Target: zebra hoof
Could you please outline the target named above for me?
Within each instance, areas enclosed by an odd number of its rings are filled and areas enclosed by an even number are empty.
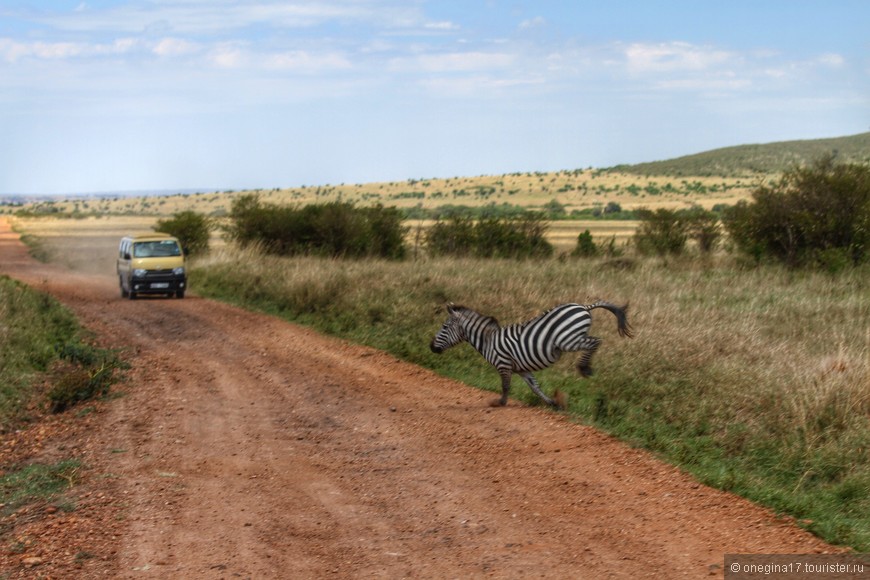
[[[594,373],[591,367],[587,366],[580,366],[582,367],[578,367],[578,369],[582,377],[587,378],[591,377]]]
[[[567,408],[568,398],[567,393],[557,389],[553,395],[553,399],[552,403],[554,408],[559,410],[563,410]]]
[[[489,406],[492,407],[496,407],[505,406],[507,402],[500,399],[495,399],[491,401],[490,400]]]

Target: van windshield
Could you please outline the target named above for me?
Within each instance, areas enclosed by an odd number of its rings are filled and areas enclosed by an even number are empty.
[[[173,240],[162,240],[159,241],[136,242],[133,246],[133,257],[137,258],[156,257],[168,257],[181,256],[182,254],[177,242]]]

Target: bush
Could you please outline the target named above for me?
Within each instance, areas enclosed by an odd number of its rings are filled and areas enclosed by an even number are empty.
[[[529,213],[513,218],[500,218],[494,217],[482,219],[475,222],[468,218],[454,217],[446,222],[440,221],[433,225],[426,234],[426,247],[433,256],[470,256],[486,258],[515,258],[548,257],[553,254],[553,247],[545,238],[547,226],[542,214]]]
[[[185,254],[193,255],[207,253],[209,248],[209,237],[212,226],[210,219],[203,215],[190,210],[175,213],[171,219],[159,220],[153,230],[174,236],[179,239]]]
[[[643,208],[636,211],[641,222],[635,235],[635,242],[639,251],[646,254],[671,255],[678,255],[683,252],[689,236],[689,222],[681,216],[681,211],[661,208],[654,211]]]
[[[398,210],[381,206],[358,208],[351,203],[341,202],[308,205],[302,208],[261,203],[257,195],[246,195],[239,198],[233,203],[230,215],[231,223],[226,230],[229,238],[244,247],[253,244],[261,245],[268,253],[280,255],[312,254],[333,257],[361,258],[370,256],[394,259],[404,258],[406,251],[404,236],[406,229],[402,224],[402,217]]]
[[[594,241],[590,230],[586,229],[585,231],[578,235],[577,244],[572,253],[573,256],[582,257],[591,257],[595,256],[600,252]]]
[[[445,221],[439,220],[429,228],[425,235],[425,244],[430,254],[437,256],[472,256],[475,243],[475,224],[470,218],[455,216]]]
[[[808,167],[797,167],[789,171],[776,183],[770,186],[763,185],[754,190],[752,202],[743,201],[726,211],[724,220],[727,230],[738,249],[758,260],[769,257],[791,266],[817,265],[838,268],[844,263],[858,264],[870,258],[870,166],[854,164],[838,164],[829,156]]]
[[[715,250],[721,236],[721,230],[719,224],[719,219],[716,213],[705,210],[699,206],[695,206],[687,210],[683,210],[683,217],[688,223],[689,237],[698,243],[698,248],[703,254],[707,254],[711,253]]]
[[[687,209],[677,210],[660,208],[654,211],[642,208],[635,211],[641,223],[635,235],[635,243],[640,253],[664,255],[680,255],[685,249],[686,244],[690,239],[696,242],[701,253],[710,253],[715,249],[721,234],[717,215],[698,206]]]

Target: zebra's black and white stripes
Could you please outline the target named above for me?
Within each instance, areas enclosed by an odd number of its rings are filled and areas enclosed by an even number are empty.
[[[448,318],[430,345],[432,352],[439,353],[466,340],[498,370],[502,381],[502,395],[497,404],[506,405],[508,396],[512,373],[521,375],[532,390],[548,404],[557,406],[555,401],[544,394],[531,373],[548,367],[557,361],[563,352],[583,351],[577,365],[578,370],[585,378],[593,374],[589,363],[601,340],[587,335],[592,322],[591,309],[605,308],[616,316],[618,334],[625,337],[633,336],[626,316],[627,306],[619,307],[604,301],[598,301],[588,305],[566,304],[558,306],[527,322],[501,327],[496,319],[479,313],[466,307],[451,305],[447,306]]]

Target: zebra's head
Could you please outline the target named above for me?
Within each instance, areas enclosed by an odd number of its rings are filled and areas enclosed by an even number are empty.
[[[439,354],[445,350],[467,340],[465,329],[462,323],[462,313],[466,310],[464,307],[451,304],[447,306],[448,317],[437,334],[433,339],[430,345],[432,352]]]

